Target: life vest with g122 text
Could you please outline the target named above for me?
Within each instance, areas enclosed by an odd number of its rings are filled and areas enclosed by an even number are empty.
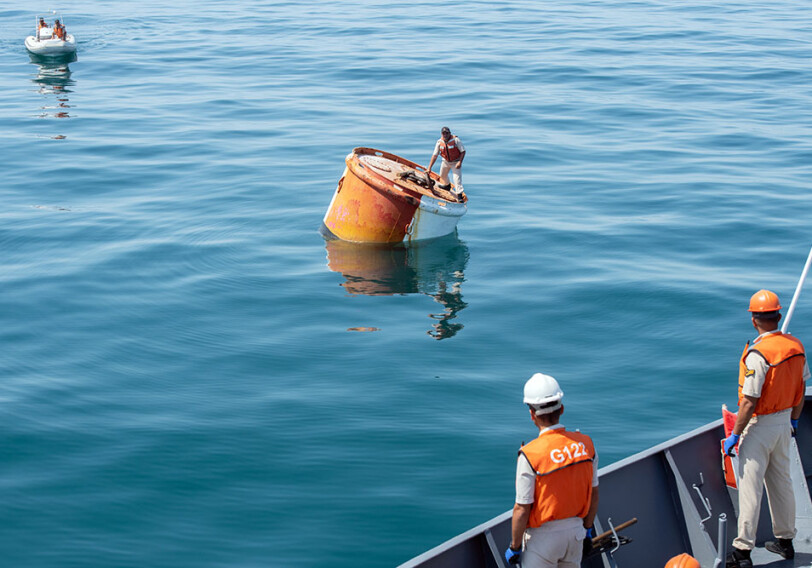
[[[592,492],[593,466],[595,452],[593,442],[587,435],[576,432],[569,432],[561,428],[545,431],[537,438],[522,447],[519,453],[524,455],[535,472],[535,498],[528,522],[528,527],[538,527],[547,522],[575,517],[584,518],[588,511]]]

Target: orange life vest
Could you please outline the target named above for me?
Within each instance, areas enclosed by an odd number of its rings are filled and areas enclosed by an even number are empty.
[[[743,386],[748,369],[745,364],[745,359],[749,353],[754,352],[763,357],[769,366],[759,400],[755,409],[755,414],[770,414],[791,408],[797,405],[804,395],[804,386],[803,375],[805,360],[804,347],[796,337],[776,332],[756,339],[752,345],[746,344],[740,363],[739,384],[739,407],[743,400]]]
[[[592,490],[594,450],[594,445],[589,437],[578,432],[569,432],[561,428],[546,431],[537,438],[521,448],[520,453],[524,455],[535,472],[535,498],[528,522],[528,527],[538,527],[547,522],[575,517],[584,518],[588,512]]]
[[[456,161],[461,157],[461,153],[458,147],[456,138],[452,136],[448,142],[441,138],[439,141],[440,145],[440,151],[443,158],[448,162],[452,162]]]

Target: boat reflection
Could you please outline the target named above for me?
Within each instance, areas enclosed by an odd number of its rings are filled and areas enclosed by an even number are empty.
[[[76,53],[59,58],[51,57],[43,57],[30,54],[31,62],[38,66],[37,74],[32,80],[38,88],[38,92],[46,99],[40,109],[39,118],[71,118],[69,95],[75,82],[71,77],[70,63],[76,61]],[[57,135],[53,138],[65,138]]]
[[[359,244],[336,240],[326,240],[328,269],[340,273],[346,279],[341,285],[349,294],[369,296],[421,293],[430,296],[442,306],[442,312],[429,314],[436,321],[426,333],[438,340],[453,337],[463,328],[463,324],[454,321],[458,313],[468,305],[462,299],[461,286],[465,280],[464,273],[469,257],[468,247],[453,233],[444,237],[426,242],[409,245],[397,244]]]

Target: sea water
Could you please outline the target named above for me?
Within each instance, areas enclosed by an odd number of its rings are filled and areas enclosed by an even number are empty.
[[[46,62],[30,59],[22,44],[43,4],[0,7],[0,347],[0,556],[5,567],[128,567],[393,566],[512,507],[516,448],[535,434],[521,396],[524,380],[538,370],[556,376],[566,393],[563,423],[594,436],[602,466],[720,417],[720,404],[735,405],[737,358],[753,333],[746,308],[752,292],[769,287],[788,305],[811,244],[812,15],[802,2],[528,1],[492,2],[276,2],[67,0],[60,5],[68,31],[79,40],[76,61]],[[462,139],[467,152],[462,172],[470,206],[455,235],[417,247],[360,247],[324,241],[317,231],[352,147],[373,146],[425,164],[444,124]],[[802,294],[789,330],[812,342],[812,290]]]

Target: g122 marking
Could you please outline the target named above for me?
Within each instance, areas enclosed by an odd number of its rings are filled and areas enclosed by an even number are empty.
[[[584,443],[579,442],[566,445],[560,449],[553,449],[550,453],[550,459],[555,463],[561,464],[567,459],[572,460],[581,457],[587,456],[587,452]]]

